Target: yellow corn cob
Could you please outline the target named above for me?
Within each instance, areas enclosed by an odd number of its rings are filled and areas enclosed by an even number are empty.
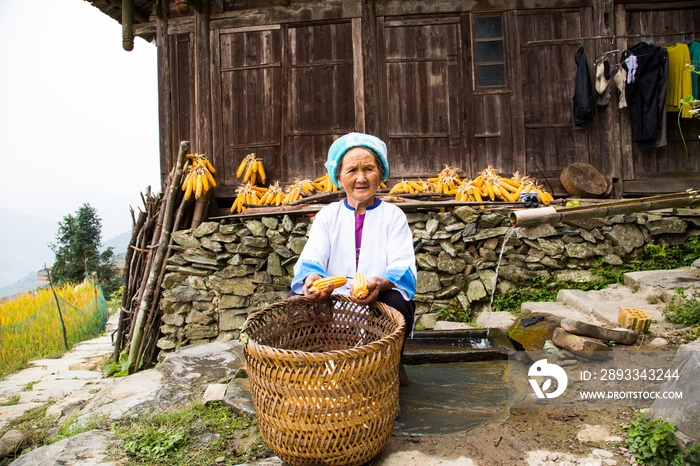
[[[265,184],[266,180],[266,173],[263,166],[262,160],[258,160],[257,163],[257,170],[260,182]]]
[[[344,285],[347,281],[346,277],[342,276],[331,276],[314,281],[308,291],[312,293],[323,291],[330,283],[336,288]]]
[[[369,292],[367,285],[366,279],[363,274],[358,272],[359,273],[355,273],[353,281],[353,294],[356,298],[360,298],[360,299],[364,298],[368,296]]]

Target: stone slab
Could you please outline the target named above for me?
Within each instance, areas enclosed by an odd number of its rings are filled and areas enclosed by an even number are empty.
[[[40,447],[21,456],[11,464],[15,466],[63,466],[67,465],[78,466],[117,466],[116,462],[110,461],[107,452],[109,444],[113,437],[112,433],[101,431],[93,430],[62,440],[51,445]]]
[[[626,286],[633,288],[638,285],[642,285],[665,288],[663,289],[673,290],[677,288],[700,288],[700,279],[693,277],[687,269],[674,269],[676,270],[646,271],[631,272],[624,274],[624,282]]]
[[[640,309],[648,313],[653,320],[659,322],[666,322],[661,311],[659,306],[649,303],[647,299],[646,295],[637,295],[628,290],[628,294],[613,293],[602,291],[560,290],[557,296],[557,302],[566,304],[572,308],[577,309],[586,315],[594,316],[606,326],[611,326],[616,327],[620,325],[617,323],[620,308],[622,306]]]
[[[465,323],[460,322],[442,321],[437,321],[433,330],[454,330],[473,329],[473,326]]]
[[[595,338],[605,341],[614,341],[621,344],[630,345],[636,342],[638,336],[636,332],[628,329],[610,329],[568,318],[562,320],[560,324],[566,331],[573,334]]]
[[[56,379],[52,380],[46,378],[33,386],[33,391],[37,392],[42,391],[50,393],[52,398],[63,398],[72,392],[72,391],[80,389],[89,382],[85,380],[68,380]]]
[[[593,314],[585,313],[564,303],[558,302],[526,302],[521,305],[521,314],[528,314],[532,313],[539,314],[549,314],[560,319],[570,318],[595,325],[605,325],[606,323]]]
[[[505,330],[509,328],[517,318],[515,315],[509,312],[502,311],[498,312],[484,312],[480,313],[476,320],[477,325],[484,328],[499,328]]]

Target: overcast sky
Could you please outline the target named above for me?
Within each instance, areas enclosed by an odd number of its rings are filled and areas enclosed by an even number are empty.
[[[157,94],[156,46],[137,37],[133,51],[127,53],[121,46],[121,25],[84,0],[0,0],[0,132],[2,168],[0,206],[59,222],[65,215],[74,213],[83,203],[90,202],[102,219],[104,241],[131,229],[130,205],[136,210],[142,205],[140,194],[149,186],[160,193]]]

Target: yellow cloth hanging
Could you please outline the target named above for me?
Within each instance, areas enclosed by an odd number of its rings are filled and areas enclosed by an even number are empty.
[[[685,97],[692,94],[692,84],[690,71],[685,68],[686,64],[690,63],[690,55],[688,45],[683,43],[679,43],[674,45],[664,47],[668,50],[669,58],[669,71],[666,98],[667,108],[667,112],[678,112],[681,106],[679,101]],[[681,118],[692,118],[689,105],[684,105]]]

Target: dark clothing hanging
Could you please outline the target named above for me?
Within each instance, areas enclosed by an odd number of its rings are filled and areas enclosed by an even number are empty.
[[[575,55],[575,61],[577,65],[577,71],[575,81],[575,89],[573,99],[573,106],[574,124],[577,126],[582,126],[589,120],[593,119],[595,115],[595,106],[594,95],[586,57],[583,46],[581,46]]]
[[[659,135],[663,124],[664,113],[659,102],[662,91],[665,98],[665,82],[669,78],[663,74],[667,68],[668,55],[662,47],[651,44],[640,42],[624,52],[621,59],[621,65],[628,71],[625,61],[630,55],[636,55],[637,65],[634,81],[626,85],[626,100],[630,113],[633,138],[635,142],[654,142]]]
[[[668,117],[666,105],[666,97],[669,74],[669,63],[668,52],[666,48],[661,47],[661,52],[664,56],[662,61],[663,63],[661,67],[661,80],[659,84],[659,94],[658,98],[659,112],[659,131],[656,138],[653,140],[639,142],[638,146],[640,150],[645,150],[651,148],[657,148],[667,146],[667,123]]]

